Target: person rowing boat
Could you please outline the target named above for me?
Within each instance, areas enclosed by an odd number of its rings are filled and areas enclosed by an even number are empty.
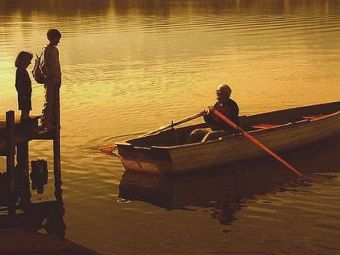
[[[219,118],[212,113],[212,110],[217,110],[222,113],[226,116],[236,124],[239,125],[239,108],[236,102],[230,98],[232,90],[231,90],[230,86],[226,84],[222,84],[217,88],[216,93],[216,98],[217,100],[215,104],[207,110],[203,117],[205,122],[209,125],[209,128],[202,128],[193,130],[190,134],[188,139],[188,143],[192,143],[196,142],[203,141],[212,133],[218,131],[233,133],[237,131],[229,125],[224,122]]]

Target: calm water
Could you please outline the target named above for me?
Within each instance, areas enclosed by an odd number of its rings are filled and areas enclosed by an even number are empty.
[[[291,182],[281,166],[270,160],[243,163],[211,171],[210,175],[199,173],[168,179],[142,176],[124,172],[118,158],[101,154],[97,148],[119,141],[118,136],[155,128],[200,111],[214,101],[216,85],[226,82],[233,87],[232,97],[238,101],[242,115],[284,108],[340,100],[340,1],[284,0],[240,0],[236,1],[210,0],[147,0],[100,0],[96,1],[84,0],[32,0],[18,1],[0,0],[0,113],[17,108],[14,84],[15,71],[13,63],[18,52],[24,49],[38,53],[46,43],[45,32],[49,27],[58,27],[64,36],[59,47],[63,71],[62,100],[62,158],[65,211],[66,237],[75,242],[105,254],[340,254],[338,238],[340,234],[340,182],[339,139],[285,155],[292,163],[314,178],[310,183]],[[51,144],[47,142],[31,142],[31,158],[47,158],[51,167]],[[34,84],[33,101],[33,112],[39,114],[43,101],[43,88]],[[0,158],[0,169],[5,169],[5,160]]]

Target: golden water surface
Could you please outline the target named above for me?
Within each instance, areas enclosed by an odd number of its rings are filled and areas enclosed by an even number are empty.
[[[297,106],[335,101],[340,100],[340,2],[336,0],[139,0],[0,0],[0,115],[11,109],[17,109],[14,60],[19,51],[26,50],[38,53],[47,42],[45,35],[48,28],[59,28],[63,35],[59,47],[64,81],[61,89],[63,189],[64,187],[66,238],[105,254],[278,254],[340,254],[340,248],[337,239],[340,234],[340,215],[339,188],[340,182],[339,141],[331,141],[323,145],[326,149],[319,151],[319,147],[286,156],[296,165],[318,177],[316,182],[307,185],[298,183],[285,185],[281,178],[276,180],[272,171],[285,171],[273,161],[257,162],[235,166],[239,171],[218,171],[212,175],[186,176],[169,181],[125,174],[118,158],[102,154],[97,149],[102,146],[110,145],[119,140],[118,136],[155,128],[198,112],[214,102],[216,85],[227,82],[233,89],[232,97],[238,102],[241,114],[249,114]],[[46,158],[52,171],[50,142],[30,142],[31,158]],[[33,82],[33,113],[40,114],[43,101],[43,87]],[[125,185],[130,182],[142,184],[146,181],[147,193],[138,185]],[[131,199],[131,193],[142,193],[136,201]],[[5,158],[0,158],[0,170],[5,169]]]

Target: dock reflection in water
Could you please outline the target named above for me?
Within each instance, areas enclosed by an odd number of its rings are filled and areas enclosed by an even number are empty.
[[[0,229],[27,229],[39,232],[44,232],[48,234],[56,235],[60,237],[65,237],[66,226],[63,218],[65,211],[63,204],[59,202],[55,201],[47,201],[33,204],[28,212],[20,214],[13,216],[8,216],[5,211],[2,216],[0,213]]]
[[[285,158],[304,173],[311,180],[297,180],[278,163],[271,159],[262,159],[239,163],[216,169],[211,169],[205,172],[189,173],[176,176],[170,176],[164,177],[145,174],[131,171],[126,171],[123,175],[119,187],[119,196],[121,199],[142,201],[170,210],[180,209],[181,210],[195,210],[195,208],[209,208],[212,217],[218,219],[221,224],[230,224],[237,219],[236,213],[244,207],[251,200],[261,195],[271,193],[282,192],[293,189],[296,193],[301,188],[312,185],[318,182],[323,182],[335,177],[326,173],[340,171],[340,160],[338,156],[340,153],[340,136],[335,139],[329,140],[317,145],[310,146],[296,150],[283,154]]]

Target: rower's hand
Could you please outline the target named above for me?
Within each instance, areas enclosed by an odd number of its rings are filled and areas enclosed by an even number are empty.
[[[206,109],[200,112],[201,117],[202,116],[203,116],[207,115],[208,111]]]
[[[208,109],[206,109],[201,112],[202,116],[206,116],[206,115],[210,114],[212,107],[210,106],[208,106]]]
[[[206,114],[210,115],[210,117],[214,122],[219,123],[221,122],[220,118],[219,118],[213,114],[213,110],[218,110],[213,106],[209,106],[208,109],[208,113]]]
[[[206,116],[211,114],[211,113],[214,108],[213,106],[208,106],[207,109],[203,110],[201,113],[202,116]]]
[[[207,114],[209,114],[213,111],[214,107],[212,106],[208,106]]]

